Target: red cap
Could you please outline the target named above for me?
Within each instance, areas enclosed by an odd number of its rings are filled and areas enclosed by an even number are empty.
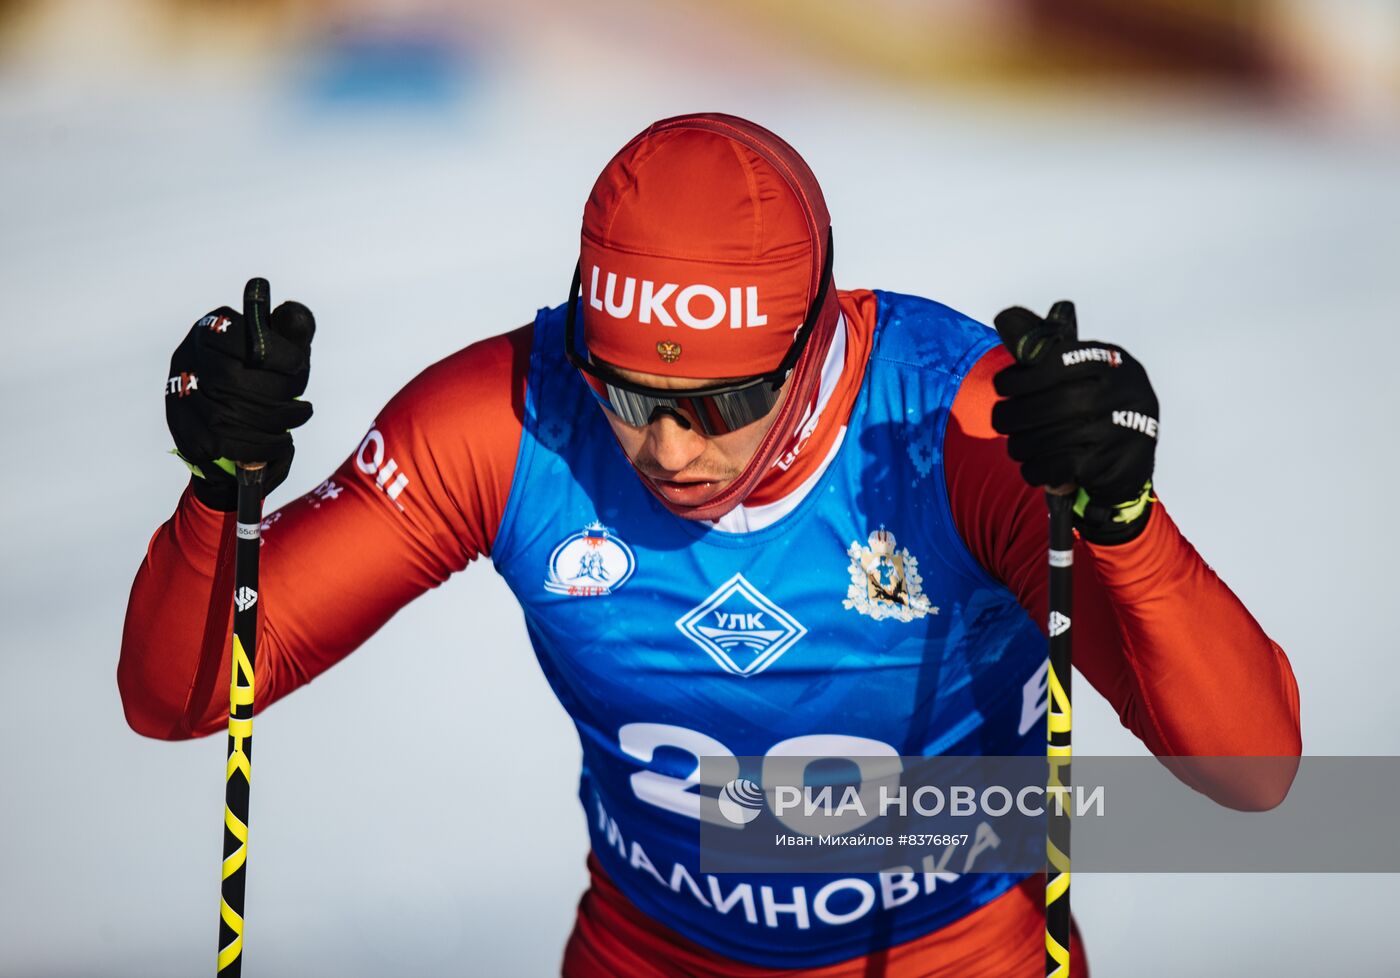
[[[736,378],[769,372],[784,358],[818,290],[830,220],[819,186],[805,162],[786,142],[762,127],[734,116],[707,113],[670,118],[653,124],[627,144],[602,171],[593,188],[583,215],[581,258],[584,340],[591,355],[607,363],[641,372],[691,378]]]

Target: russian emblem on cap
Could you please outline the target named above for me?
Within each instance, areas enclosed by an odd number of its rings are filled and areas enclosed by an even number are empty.
[[[681,347],[679,343],[667,340],[661,340],[656,343],[656,348],[658,355],[663,362],[669,363],[673,363],[678,360],[681,354]]]

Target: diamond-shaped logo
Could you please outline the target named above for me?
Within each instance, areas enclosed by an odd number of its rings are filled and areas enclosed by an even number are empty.
[[[726,672],[745,677],[754,675],[768,667],[805,635],[807,629],[767,598],[740,574],[736,574],[715,591],[701,604],[676,621],[676,627],[709,654]]]

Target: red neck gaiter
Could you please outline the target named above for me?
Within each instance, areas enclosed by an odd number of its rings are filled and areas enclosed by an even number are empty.
[[[644,373],[700,379],[752,377],[775,369],[789,348],[819,290],[831,223],[817,179],[794,149],[770,131],[738,117],[707,113],[670,118],[653,124],[624,147],[601,173],[585,206],[581,239],[584,338],[591,355],[612,365]],[[672,513],[693,520],[715,520],[741,503],[791,441],[817,390],[822,365],[839,317],[835,284],[828,283],[815,330],[796,366],[774,422],[743,472],[719,495],[696,507],[672,503],[640,472],[643,482]]]

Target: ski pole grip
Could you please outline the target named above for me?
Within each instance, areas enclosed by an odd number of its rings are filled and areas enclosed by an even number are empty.
[[[1077,319],[1074,304],[1067,300],[1060,300],[1054,304],[1048,316],[1044,318],[1023,307],[1009,307],[995,317],[994,324],[999,337],[1018,364],[1031,366],[1039,362],[1057,342],[1064,340],[1072,342],[1077,339]]]
[[[248,280],[245,286],[243,305],[244,322],[247,341],[248,362],[255,366],[260,366],[266,361],[267,343],[270,315],[270,286],[266,278],[256,277]]]
[[[249,361],[260,366],[266,359],[267,332],[270,315],[270,284],[265,278],[255,277],[246,281],[243,302],[243,310]],[[252,487],[260,485],[266,462],[236,462],[240,484]]]
[[[1009,307],[995,317],[994,325],[1002,342],[1019,365],[1031,366],[1040,361],[1056,343],[1062,340],[1073,341],[1077,339],[1077,318],[1074,303],[1066,299],[1055,302],[1048,316],[1044,318],[1023,307]],[[1062,485],[1046,487],[1047,502],[1059,497],[1071,497],[1077,492],[1078,487],[1071,482]]]

